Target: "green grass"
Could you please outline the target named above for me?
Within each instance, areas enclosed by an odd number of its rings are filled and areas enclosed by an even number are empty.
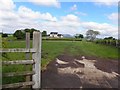
[[[69,41],[58,42],[54,41],[43,41],[42,44],[42,67],[46,66],[49,62],[50,61],[54,59],[54,58],[63,53],[65,48],[68,48],[67,52],[72,55],[80,55],[95,56],[105,58],[117,59],[118,57],[118,49],[114,47],[110,46],[109,46],[98,44],[93,43],[89,42],[81,41],[77,42],[73,41],[75,42]],[[11,41],[7,42],[7,48],[24,48],[25,46],[25,41]],[[21,59],[25,59],[25,53],[9,53],[8,56],[8,58],[14,60]],[[31,48],[32,46],[32,40],[31,42]],[[5,60],[5,58],[2,59]]]
[[[78,54],[82,55],[91,56],[95,56],[99,58],[99,57],[102,58],[117,59],[118,59],[118,48],[110,46],[103,45],[99,44],[97,44],[90,42],[86,42],[82,41],[84,42],[75,42],[73,46],[73,48],[71,48],[70,53],[76,55],[80,55]]]
[[[46,66],[50,61],[55,59],[55,57],[56,57],[64,52],[64,49],[68,47],[68,46],[72,44],[68,42],[55,42],[49,41],[51,42],[45,42],[45,40],[42,44],[42,64],[41,62],[42,66],[42,67],[46,67]]]
[[[103,58],[116,59],[118,58],[118,49],[114,47],[98,44],[93,43],[89,42],[81,41],[43,41],[42,44],[42,62],[41,60],[42,69],[45,69],[46,65],[50,63],[49,62],[53,60],[58,56],[61,54],[63,54],[65,52],[71,55],[72,55],[76,56],[77,55],[94,56]],[[3,66],[2,71],[3,72],[19,72],[25,70],[25,66],[19,65],[15,66]],[[25,41],[20,41],[22,40],[18,41],[14,40],[12,41],[8,41],[7,44],[6,48],[25,48]],[[7,53],[8,58],[1,58],[4,60],[16,60],[20,59],[21,60],[25,59],[25,53]],[[5,78],[3,79],[3,83],[8,83],[24,81],[26,79],[22,77],[17,78],[19,77],[13,77],[11,78]],[[32,46],[32,40],[31,42],[31,48]]]
[[[82,39],[80,38],[44,38],[43,36],[42,40],[45,40],[50,41],[48,40],[53,41],[82,41]]]

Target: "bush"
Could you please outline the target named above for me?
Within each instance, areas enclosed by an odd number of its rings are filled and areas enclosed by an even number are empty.
[[[2,33],[2,37],[8,37],[8,34],[4,33]]]

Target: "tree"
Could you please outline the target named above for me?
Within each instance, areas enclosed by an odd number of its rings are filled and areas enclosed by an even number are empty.
[[[75,38],[83,38],[85,37],[81,34],[77,34],[76,33]]]
[[[25,28],[27,29],[21,30],[14,31],[16,32],[12,35],[18,39],[25,39],[26,32],[29,32],[30,34],[30,39],[34,38],[33,37],[33,32],[36,31],[40,31],[33,28],[31,29]]]
[[[12,35],[18,39],[24,39],[25,37],[25,32],[21,30],[16,30],[18,31],[14,31],[16,32]]]
[[[109,39],[114,40],[116,39],[112,37],[105,37],[104,40],[111,40]]]
[[[36,31],[40,31],[38,30],[37,30],[33,28],[31,29],[30,29],[29,33],[30,31],[30,39],[34,38],[33,37],[33,32]]]
[[[34,38],[33,37],[33,32],[36,31],[40,31],[33,28],[29,29],[28,28],[23,31],[31,33],[30,34],[30,39]]]
[[[95,40],[97,35],[101,34],[100,33],[99,31],[89,30],[86,32],[86,38],[90,40],[91,41]]]
[[[8,34],[4,33],[2,33],[2,37],[8,37]]]
[[[47,36],[47,31],[43,31],[42,34],[43,37]]]

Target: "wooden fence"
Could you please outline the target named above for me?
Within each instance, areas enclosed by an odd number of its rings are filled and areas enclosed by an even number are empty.
[[[114,46],[119,48],[120,46],[120,40],[95,40],[97,41],[93,41],[98,44],[102,44]]]
[[[25,52],[26,54],[26,59],[29,59],[27,60],[21,60],[7,61],[9,60],[5,61],[2,61],[2,65],[14,65],[18,64],[27,65],[32,65],[32,71],[17,72],[7,73],[5,73],[1,74],[5,77],[23,76],[26,76],[26,81],[24,82],[15,83],[11,84],[6,84],[2,85],[2,88],[12,88],[25,87],[32,86],[32,88],[40,88],[41,86],[41,74],[40,76],[41,72],[41,64],[40,66],[41,60],[41,33],[39,32],[33,32],[33,48],[30,48],[30,33],[26,33],[26,48],[20,48],[6,49],[1,48],[3,49],[1,50],[0,51],[1,53],[6,52]],[[29,60],[30,53],[32,53],[32,60]],[[32,75],[32,80],[30,80],[30,75]],[[27,71],[27,68],[26,69]]]

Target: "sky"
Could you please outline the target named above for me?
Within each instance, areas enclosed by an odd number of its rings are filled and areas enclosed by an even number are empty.
[[[116,38],[118,38],[118,0],[86,0],[86,3],[85,0],[69,0],[69,3],[68,0],[22,0],[0,0],[0,31],[1,31],[5,33],[13,33],[17,30],[28,28],[34,28],[39,30],[42,32],[43,30],[47,31],[48,35],[51,32],[57,32],[61,34],[71,34],[69,35],[80,34],[78,33],[85,35],[86,31],[90,29],[95,30],[100,32],[100,34],[98,37],[98,38],[102,38],[112,36]]]

